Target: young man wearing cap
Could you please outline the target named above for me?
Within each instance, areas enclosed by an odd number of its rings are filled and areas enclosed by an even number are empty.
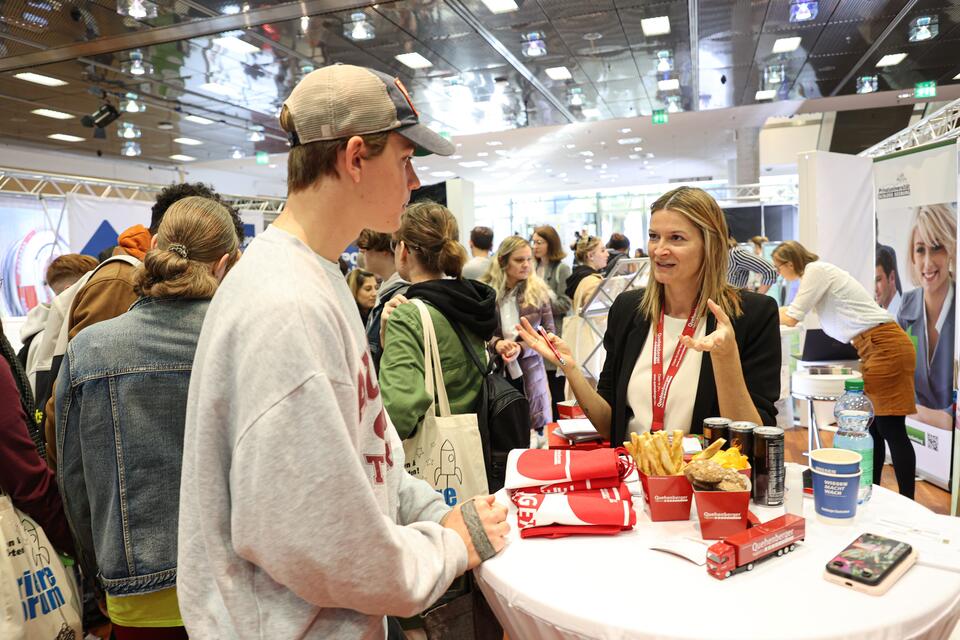
[[[416,150],[450,155],[454,146],[422,125],[400,81],[371,70],[338,64],[311,72],[285,101],[280,125],[291,134],[286,208],[276,222],[254,240],[213,299],[199,340],[187,409],[179,523],[178,596],[183,619],[191,638],[384,638],[387,626],[384,616],[409,616],[424,610],[444,592],[454,578],[504,547],[506,510],[486,496],[448,510],[432,487],[404,472],[402,443],[384,411],[363,328],[335,259],[364,227],[388,233],[396,230],[411,190],[420,185],[410,161]]]

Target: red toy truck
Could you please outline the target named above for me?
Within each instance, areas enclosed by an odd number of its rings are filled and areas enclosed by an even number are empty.
[[[802,541],[805,536],[805,519],[790,513],[767,522],[740,532],[710,546],[707,551],[707,570],[709,574],[721,580],[739,572],[752,570],[756,562],[763,560],[775,554],[779,556],[794,550],[796,542]]]

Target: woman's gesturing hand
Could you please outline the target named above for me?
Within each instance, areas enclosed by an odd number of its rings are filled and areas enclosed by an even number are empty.
[[[710,334],[698,339],[687,336],[682,336],[682,342],[687,348],[702,352],[710,352],[713,357],[728,357],[739,353],[734,330],[729,316],[713,300],[708,299],[707,303],[710,310],[716,318],[716,329]]]
[[[545,360],[550,362],[556,366],[560,366],[560,364],[547,342],[540,333],[535,330],[526,318],[521,318],[521,323],[516,326],[520,338],[531,348],[541,355]],[[567,344],[560,338],[552,333],[548,333],[548,338],[556,350],[563,358],[567,366],[574,365],[573,356],[572,352]]]

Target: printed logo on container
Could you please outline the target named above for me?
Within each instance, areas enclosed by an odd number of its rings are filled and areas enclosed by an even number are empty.
[[[743,516],[739,513],[735,512],[732,513],[728,512],[704,512],[703,515],[704,518],[716,520],[741,520]]]
[[[655,502],[662,503],[686,503],[690,501],[690,496],[685,495],[681,496],[659,495],[654,495],[653,498]]]
[[[754,553],[764,552],[776,547],[793,539],[794,535],[794,531],[786,531],[784,532],[780,532],[771,536],[752,543],[751,548]]]

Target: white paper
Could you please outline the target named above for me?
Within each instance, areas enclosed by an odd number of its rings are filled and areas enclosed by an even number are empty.
[[[649,549],[667,552],[690,561],[699,566],[705,565],[706,561],[706,553],[707,549],[714,541],[708,542],[691,538],[668,538],[650,546]]]
[[[593,434],[597,433],[596,429],[589,419],[567,419],[557,421],[558,427],[557,431],[565,437],[569,437]]]

